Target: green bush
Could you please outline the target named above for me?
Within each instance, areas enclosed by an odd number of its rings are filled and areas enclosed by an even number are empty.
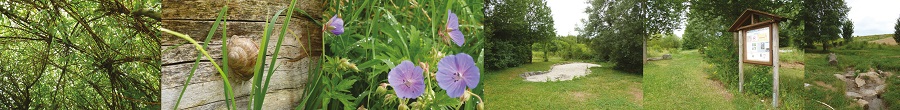
[[[751,66],[745,65],[745,69],[744,73],[745,77],[744,88],[748,93],[754,94],[762,96],[771,96],[773,87],[772,70],[772,68],[767,66]],[[737,79],[739,78],[735,78],[733,79]]]
[[[530,57],[531,51],[530,46],[520,46],[527,44],[525,42],[513,41],[505,41],[497,40],[495,41],[487,41],[485,47],[485,52],[486,52],[484,60],[486,62],[491,62],[484,64],[486,68],[494,70],[499,69],[511,67],[515,67],[526,63],[531,60],[531,55]]]
[[[682,39],[674,35],[664,35],[658,34],[654,36],[660,36],[660,38],[658,39],[652,39],[649,43],[648,41],[648,46],[654,47],[653,46],[659,47],[665,49],[676,49],[681,48],[682,44]]]

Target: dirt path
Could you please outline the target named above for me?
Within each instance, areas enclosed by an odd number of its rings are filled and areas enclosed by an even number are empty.
[[[550,71],[548,73],[544,74],[537,75],[526,77],[526,81],[536,82],[559,81],[565,81],[575,79],[573,78],[584,76],[590,73],[589,67],[600,67],[601,65],[594,64],[588,63],[570,63],[568,64],[556,65],[552,67]]]

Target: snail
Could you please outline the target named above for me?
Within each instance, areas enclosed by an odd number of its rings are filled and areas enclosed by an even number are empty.
[[[253,73],[254,66],[256,62],[256,58],[258,54],[259,48],[258,44],[250,39],[245,38],[241,38],[234,36],[229,39],[227,44],[228,54],[228,60],[229,58],[228,64],[231,69],[240,76],[246,79],[252,77]]]

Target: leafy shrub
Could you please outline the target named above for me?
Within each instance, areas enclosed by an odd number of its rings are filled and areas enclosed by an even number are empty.
[[[320,61],[323,67],[310,67],[310,72],[304,92],[303,100],[297,109],[356,109],[360,107],[367,109],[384,110],[405,108],[410,109],[474,109],[479,105],[484,104],[475,97],[482,95],[483,83],[479,83],[478,88],[469,88],[474,97],[456,98],[448,95],[447,90],[439,87],[436,75],[439,70],[439,61],[452,55],[458,55],[464,53],[471,56],[479,70],[483,70],[483,64],[485,40],[482,23],[484,15],[482,9],[483,1],[479,0],[438,1],[418,0],[403,2],[356,0],[344,1],[336,0],[327,2],[325,14],[330,18],[334,14],[345,20],[344,30],[342,34],[323,34],[324,54]],[[392,72],[402,64],[406,64],[400,69],[420,68],[423,72],[424,90],[419,94],[406,94],[408,89],[400,90],[401,85],[389,85],[388,76],[392,74],[396,75],[402,73]],[[451,19],[458,19],[458,28],[447,30],[453,24]],[[405,91],[403,96],[398,91]],[[465,37],[449,37],[462,35]],[[403,74],[417,74],[408,72]],[[414,99],[409,97],[418,97]]]
[[[499,69],[511,67],[515,67],[526,63],[532,59],[527,55],[531,54],[530,46],[526,47],[522,47],[521,45],[526,45],[526,42],[512,41],[487,41],[485,47],[485,57],[484,62],[490,62],[485,65],[486,68],[491,69]]]
[[[762,96],[771,96],[773,87],[773,81],[772,76],[773,76],[772,72],[772,68],[767,66],[751,66],[745,65],[745,69],[744,73],[745,77],[744,88],[748,93],[754,94]],[[737,79],[739,78],[735,78],[733,79]]]

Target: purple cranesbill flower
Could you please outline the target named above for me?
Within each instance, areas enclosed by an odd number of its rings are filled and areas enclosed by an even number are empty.
[[[414,99],[424,93],[425,86],[424,84],[423,69],[417,66],[414,66],[413,62],[407,61],[403,61],[389,72],[388,77],[388,81],[390,85],[394,88],[396,93],[398,97],[403,98],[410,98]]]
[[[442,89],[447,90],[447,95],[453,98],[462,96],[467,86],[470,88],[474,88],[478,85],[480,76],[480,72],[473,59],[470,55],[463,53],[458,53],[460,54],[446,56],[439,61],[438,65],[438,69],[436,79],[439,85]]]
[[[339,35],[345,32],[344,31],[343,21],[342,19],[337,16],[339,15],[334,15],[325,25],[325,26],[323,30],[325,30],[329,31],[335,35]]]
[[[458,18],[456,14],[452,13],[452,11],[448,11],[449,14],[446,27],[447,28],[446,32],[447,32],[448,37],[450,37],[454,43],[455,42],[458,46],[462,46],[465,42],[465,39],[463,34],[459,29],[459,25]],[[447,36],[445,36],[445,40],[446,38]]]

